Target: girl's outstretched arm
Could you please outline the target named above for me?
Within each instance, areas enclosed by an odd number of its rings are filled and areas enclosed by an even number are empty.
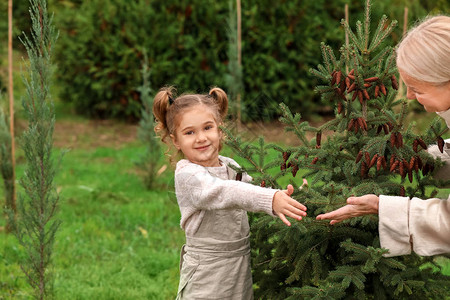
[[[272,203],[274,213],[288,226],[291,226],[291,223],[287,220],[286,216],[299,220],[306,215],[306,207],[302,204],[290,197],[294,190],[293,186],[289,184],[287,187],[287,190],[284,190],[276,192],[273,199],[273,205]]]

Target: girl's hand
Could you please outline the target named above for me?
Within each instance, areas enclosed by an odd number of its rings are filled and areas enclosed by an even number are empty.
[[[359,197],[349,197],[347,200],[347,205],[329,213],[321,214],[316,217],[317,220],[331,220],[330,223],[332,225],[340,222],[346,219],[371,214],[378,214],[379,201],[379,197],[373,194],[370,194]]]
[[[289,184],[286,190],[279,191],[275,193],[272,206],[274,212],[287,226],[291,226],[291,223],[287,220],[286,216],[299,220],[301,220],[303,216],[306,216],[306,212],[305,212],[307,208],[303,205],[290,197],[294,190],[293,186]]]

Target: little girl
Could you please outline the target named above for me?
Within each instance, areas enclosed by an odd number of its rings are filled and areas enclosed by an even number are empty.
[[[172,87],[159,90],[154,100],[153,112],[157,120],[156,131],[165,143],[172,144],[184,158],[177,163],[175,173],[175,190],[181,213],[181,226],[186,235],[186,243],[182,249],[180,268],[180,280],[177,299],[253,299],[252,282],[250,264],[249,226],[246,211],[263,212],[273,216],[278,216],[286,225],[291,226],[286,216],[299,220],[306,215],[306,207],[290,197],[293,191],[292,184],[284,191],[259,187],[249,183],[252,179],[247,173],[239,177],[229,165],[239,166],[233,159],[219,155],[222,145],[223,135],[219,127],[227,112],[228,104],[227,94],[220,88],[212,88],[208,95],[190,94],[174,98]]]

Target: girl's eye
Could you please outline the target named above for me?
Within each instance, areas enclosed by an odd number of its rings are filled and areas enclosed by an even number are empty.
[[[185,131],[185,135],[191,135],[195,132],[191,131],[187,131],[186,133]]]
[[[205,130],[210,130],[208,129],[214,128],[210,125],[209,125],[205,127]]]

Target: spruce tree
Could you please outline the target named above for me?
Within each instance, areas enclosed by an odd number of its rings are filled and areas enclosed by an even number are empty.
[[[22,98],[22,104],[28,120],[28,126],[21,138],[21,145],[26,161],[25,170],[20,182],[23,189],[18,196],[18,215],[15,230],[17,238],[25,253],[25,257],[21,263],[21,267],[34,291],[34,298],[39,299],[49,299],[53,297],[51,263],[55,235],[61,222],[55,219],[59,197],[55,189],[53,182],[56,170],[53,155],[53,135],[55,120],[55,114],[53,104],[50,99],[50,84],[52,71],[51,56],[53,47],[57,38],[57,34],[52,24],[52,18],[48,17],[46,0],[30,0],[30,13],[32,22],[31,37],[25,35],[21,40],[27,51],[29,61],[26,65],[28,73],[23,79],[26,89],[26,93]]]
[[[314,216],[344,206],[348,197],[369,194],[415,196],[425,199],[433,196],[439,183],[432,178],[432,170],[441,163],[432,158],[425,150],[428,144],[437,143],[441,147],[443,133],[448,129],[438,117],[431,123],[429,131],[416,135],[414,125],[405,123],[408,106],[406,100],[397,98],[398,85],[394,49],[384,43],[396,25],[396,21],[388,22],[387,17],[383,15],[374,33],[370,34],[370,1],[366,2],[365,21],[356,23],[355,33],[345,21],[341,22],[350,38],[349,46],[341,46],[339,59],[329,45],[321,44],[323,63],[310,71],[323,83],[316,88],[324,103],[335,107],[334,118],[318,127],[311,126],[307,121],[303,121],[300,114],[293,114],[285,104],[280,105],[282,113],[281,121],[298,137],[300,146],[294,147],[283,147],[273,144],[266,144],[262,138],[257,145],[245,142],[228,131],[228,144],[235,153],[247,161],[240,171],[250,172],[256,184],[285,189],[278,183],[288,176],[295,189],[293,197],[308,207],[308,217],[286,228],[283,223],[268,216],[255,215],[251,217],[252,235],[251,240],[253,260],[252,264],[256,298],[276,299],[436,299],[448,294],[450,289],[449,278],[438,272],[434,273],[430,266],[440,269],[431,257],[421,257],[415,254],[390,258],[382,256],[389,250],[380,248],[378,229],[378,217],[373,215],[356,218],[332,226],[328,221],[317,221]],[[298,171],[309,181],[309,187],[298,189],[299,178]],[[268,161],[267,152],[278,151],[278,159]]]
[[[141,71],[142,75],[142,85],[138,88],[143,106],[141,112],[141,119],[139,123],[138,133],[138,137],[145,146],[145,151],[136,165],[144,171],[143,181],[146,188],[150,189],[156,186],[156,181],[158,170],[158,163],[161,156],[161,147],[154,130],[155,128],[155,123],[152,111],[153,103],[153,99],[151,96],[152,89],[150,83],[150,69],[148,65],[148,59],[145,53]]]

